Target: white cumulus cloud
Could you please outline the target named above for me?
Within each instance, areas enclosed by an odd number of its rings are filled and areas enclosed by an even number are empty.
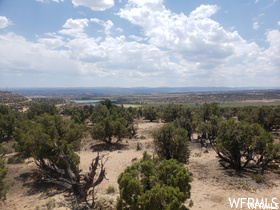
[[[61,39],[63,38],[60,37],[56,38],[42,38],[38,39],[38,42],[44,45],[46,49],[55,49],[60,47],[64,45],[66,43]]]
[[[130,38],[138,42],[139,42],[143,41],[143,38],[138,36],[132,35],[130,35],[129,38]]]
[[[59,31],[44,34],[47,37],[39,37],[35,42],[27,41],[24,37],[11,33],[4,35],[0,35],[0,63],[2,75],[8,74],[13,76],[30,74],[41,75],[54,75],[53,78],[69,77],[69,81],[82,81],[80,86],[119,86],[123,84],[127,86],[214,86],[256,86],[279,85],[280,53],[280,30],[271,30],[266,32],[267,49],[261,48],[254,42],[245,41],[236,31],[227,30],[218,22],[213,20],[212,16],[219,12],[219,7],[215,5],[202,5],[188,14],[181,13],[177,14],[165,8],[162,0],[128,0],[124,8],[120,9],[117,15],[122,18],[127,20],[133,25],[139,26],[141,32],[128,34],[116,25],[117,22],[100,18],[68,19]],[[97,24],[102,26],[100,33],[87,33],[87,29],[96,29]]]
[[[270,80],[267,76],[267,66],[271,69],[275,68],[277,59],[272,60],[277,54],[275,46],[279,46],[276,43],[276,32],[269,32],[267,40],[271,44],[268,52],[264,52],[255,42],[248,42],[241,37],[237,31],[229,31],[223,28],[218,22],[210,18],[219,11],[219,7],[215,5],[202,5],[197,8],[188,15],[182,14],[176,14],[165,8],[161,1],[149,1],[129,0],[125,7],[119,11],[118,15],[136,25],[140,26],[150,45],[160,48],[165,48],[165,51],[169,58],[170,66],[176,66],[178,75],[185,79],[192,78],[192,84],[196,85],[204,81],[203,85],[210,85],[214,82],[218,85],[227,85],[238,86],[241,84],[246,84],[250,85],[257,84],[256,81],[262,83],[264,77]],[[247,78],[236,83],[232,78]],[[274,55],[269,58],[268,53]],[[255,29],[259,25],[255,23]]]
[[[265,57],[270,60],[270,63],[272,67],[274,66],[277,71],[279,71],[280,67],[280,31],[276,30],[272,30],[267,32],[267,40],[266,40],[270,45],[270,47],[263,53],[265,53]],[[279,78],[280,76],[280,75],[278,72]]]
[[[208,18],[215,14],[218,10],[220,8],[216,5],[201,5],[201,6],[197,8],[193,11],[190,13],[189,18],[194,19],[199,19]]]
[[[88,7],[92,10],[95,11],[103,11],[110,8],[114,6],[114,0],[72,0],[72,2],[75,7],[79,6],[83,6]]]
[[[107,20],[106,22],[97,18],[91,18],[90,21],[93,22],[97,23],[104,27],[104,32],[108,37],[111,33],[111,29],[114,25],[112,21],[111,20]]]
[[[59,50],[54,50],[50,49],[49,44],[41,44],[44,42],[48,42],[51,40],[39,40],[39,43],[27,41],[24,37],[17,35],[13,33],[9,33],[5,35],[0,35],[0,64],[2,71],[1,73],[16,74],[22,75],[27,74],[41,75],[48,74],[59,74],[66,71],[70,74],[75,74],[75,68],[77,67],[77,63],[73,60],[69,59],[69,55],[67,51]]]
[[[0,29],[6,28],[7,26],[11,24],[11,21],[7,20],[9,19],[4,16],[0,16]]]
[[[143,1],[148,3],[143,3],[142,1],[130,0],[124,9],[120,9],[119,16],[130,21],[133,24],[141,26],[150,44],[152,44],[158,47],[163,47],[180,54],[181,58],[191,61],[200,60],[204,60],[205,64],[204,67],[207,66],[212,67],[220,64],[222,60],[243,49],[244,40],[239,36],[237,32],[231,32],[227,31],[217,22],[211,19],[210,16],[216,13],[219,8],[215,5],[202,5],[191,12],[189,16],[184,15],[183,13],[179,14],[174,13],[164,7],[161,3],[161,1],[155,1],[151,3],[153,1]],[[238,48],[239,45],[241,49]]]
[[[87,35],[84,32],[84,28],[88,26],[89,20],[87,18],[81,19],[75,19],[69,18],[63,26],[64,29],[60,30],[59,33],[66,35],[77,37],[83,37]]]

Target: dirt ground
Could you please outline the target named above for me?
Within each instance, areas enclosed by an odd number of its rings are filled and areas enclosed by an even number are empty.
[[[266,198],[270,201],[273,198],[277,198],[280,204],[280,175],[268,170],[265,175],[266,179],[265,183],[258,184],[250,178],[250,170],[241,174],[236,174],[233,170],[225,169],[220,166],[215,152],[210,148],[201,148],[199,143],[194,140],[190,143],[191,154],[189,162],[186,166],[190,170],[192,177],[191,199],[187,200],[184,204],[188,207],[190,203],[194,203],[190,209],[230,209],[229,198],[250,198],[259,199]],[[84,141],[83,148],[79,153],[81,160],[80,167],[85,174],[91,162],[96,156],[98,151],[102,155],[107,153],[108,159],[105,166],[107,170],[106,179],[96,188],[97,196],[103,194],[107,194],[108,187],[114,187],[116,192],[110,195],[116,200],[119,193],[117,179],[120,173],[129,165],[133,162],[141,159],[143,152],[147,150],[149,154],[153,154],[152,131],[162,126],[162,123],[143,121],[145,120],[138,120],[138,132],[136,138],[130,139],[123,139],[121,145],[113,147],[109,147],[100,142],[96,142],[87,137]],[[40,182],[38,178],[38,168],[32,159],[28,159],[22,164],[8,164],[9,172],[7,177],[7,181],[14,181],[14,185],[10,189],[7,194],[7,199],[0,208],[10,210],[34,209],[42,203],[46,202],[51,196],[61,192],[51,185]],[[142,149],[136,150],[138,141]],[[67,196],[67,192],[62,194]],[[11,156],[16,154],[8,154]]]

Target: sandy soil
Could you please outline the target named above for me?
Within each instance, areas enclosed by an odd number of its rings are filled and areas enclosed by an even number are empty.
[[[278,198],[278,203],[280,203],[280,175],[269,171],[264,175],[267,179],[266,184],[257,184],[249,177],[250,171],[241,174],[237,174],[231,170],[222,168],[219,163],[215,153],[210,147],[209,149],[201,148],[199,143],[193,141],[190,143],[191,155],[188,166],[192,176],[191,191],[191,199],[185,202],[187,207],[192,199],[193,205],[190,209],[230,209],[229,198],[257,198],[259,199],[266,198],[270,201],[273,197]],[[148,151],[151,155],[153,152],[152,135],[152,131],[160,127],[162,123],[151,122],[140,120],[138,123],[138,132],[136,138],[130,139],[123,139],[121,146],[111,147],[107,147],[102,143],[92,141],[89,137],[85,139],[83,148],[79,153],[81,160],[80,168],[86,173],[91,162],[96,156],[98,151],[102,154],[107,154],[108,159],[105,166],[107,170],[106,179],[96,188],[97,196],[101,194],[107,194],[106,190],[109,186],[114,187],[116,191],[112,196],[116,199],[119,193],[117,179],[120,173],[129,165],[133,162],[139,160],[142,156],[143,151]],[[24,164],[8,164],[9,168],[8,181],[14,181],[14,185],[8,192],[6,201],[0,207],[8,210],[33,209],[41,203],[46,201],[49,197],[59,193],[53,186],[38,181],[38,168],[31,159],[27,159]],[[138,141],[141,145],[143,150],[136,151]]]
[[[191,143],[192,153],[190,158],[190,162],[188,166],[189,169],[192,174],[192,180],[191,199],[193,200],[194,204],[191,209],[230,209],[229,199],[240,198],[252,198],[257,199],[267,198],[270,202],[272,198],[278,198],[278,203],[280,203],[280,187],[279,189],[280,182],[279,175],[268,171],[265,175],[268,181],[264,184],[256,184],[250,177],[250,171],[239,174],[236,173],[232,170],[223,168],[219,163],[214,150],[210,149],[209,148],[205,154],[206,148],[201,149],[199,144]]]

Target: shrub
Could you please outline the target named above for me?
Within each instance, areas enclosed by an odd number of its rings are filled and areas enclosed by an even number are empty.
[[[142,135],[138,138],[142,139],[146,139],[146,137]]]
[[[4,181],[5,178],[8,172],[8,168],[5,165],[5,159],[2,158],[4,155],[5,154],[7,153],[8,149],[2,146],[2,144],[0,144],[0,206],[1,204],[1,200],[5,200],[6,199],[6,195],[7,191],[12,184],[13,183],[8,183]]]
[[[155,107],[147,106],[143,108],[143,117],[144,115],[145,119],[150,120],[150,122],[151,122],[157,119],[158,118],[157,113],[157,111]]]
[[[194,204],[193,200],[190,200],[189,205],[189,207],[192,207]]]
[[[107,191],[106,189],[107,193],[108,194],[115,193],[115,187],[113,186],[108,186]]]
[[[120,174],[118,181],[120,192],[120,196],[117,201],[117,209],[147,209],[151,210],[164,209],[179,209],[183,208],[182,203],[188,198],[190,198],[190,187],[191,178],[188,170],[184,166],[183,164],[174,159],[159,161],[155,159],[151,160],[151,156],[144,152],[142,162],[135,163],[126,168],[124,172]]]
[[[23,128],[17,128],[14,135],[17,142],[14,146],[16,150],[20,152],[27,157],[33,157],[37,162],[38,160],[41,164],[45,164],[45,159],[55,163],[63,167],[64,163],[60,159],[57,154],[58,148],[65,154],[68,155],[77,165],[79,162],[79,156],[74,152],[80,150],[81,140],[84,136],[85,126],[77,124],[72,121],[64,121],[61,116],[57,115],[53,116],[47,114],[43,114],[42,116],[36,118],[36,122],[27,122]]]
[[[121,118],[114,120],[112,118],[108,117],[104,119],[101,122],[94,125],[91,131],[91,134],[92,138],[101,140],[109,144],[113,144],[113,137],[116,137],[117,139],[115,143],[119,142],[121,139],[122,138],[128,135],[128,129],[125,125],[125,119],[123,118]]]
[[[262,183],[266,180],[265,179],[261,174],[257,174],[251,173],[250,176],[256,183]]]
[[[138,142],[137,141],[137,146],[136,150],[138,151],[142,149],[142,147],[140,143]]]
[[[168,123],[164,125],[158,130],[153,133],[155,148],[157,155],[162,159],[166,159],[168,160],[172,158],[177,160],[180,162],[187,163],[189,158],[190,153],[189,148],[189,143],[188,134],[186,130],[182,128],[175,128],[173,124],[169,123]]]
[[[0,202],[3,198],[5,201],[6,197],[6,194],[8,189],[7,184],[8,183],[4,182],[4,178],[5,178],[8,172],[8,168],[6,167],[5,166],[5,160],[1,158],[0,159]]]
[[[228,163],[230,167],[236,170],[240,170],[246,167],[250,160],[255,160],[258,166],[262,168],[261,172],[263,173],[269,163],[276,159],[280,159],[280,144],[274,144],[274,141],[272,135],[264,130],[259,124],[251,124],[244,122],[235,122],[231,119],[220,123],[216,146],[217,152],[222,161]],[[246,159],[245,163],[241,162],[242,158]]]
[[[46,113],[51,115],[55,115],[58,114],[58,111],[54,104],[42,103],[44,104],[36,104],[34,102],[28,110],[27,113],[27,117],[30,119],[34,119],[35,116],[40,116]]]
[[[24,160],[20,158],[8,158],[7,163],[8,164],[19,164],[24,163]]]

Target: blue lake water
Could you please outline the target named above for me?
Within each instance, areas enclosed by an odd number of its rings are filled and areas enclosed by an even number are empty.
[[[70,100],[68,101],[78,103],[89,104],[97,104],[101,102],[101,100]]]

